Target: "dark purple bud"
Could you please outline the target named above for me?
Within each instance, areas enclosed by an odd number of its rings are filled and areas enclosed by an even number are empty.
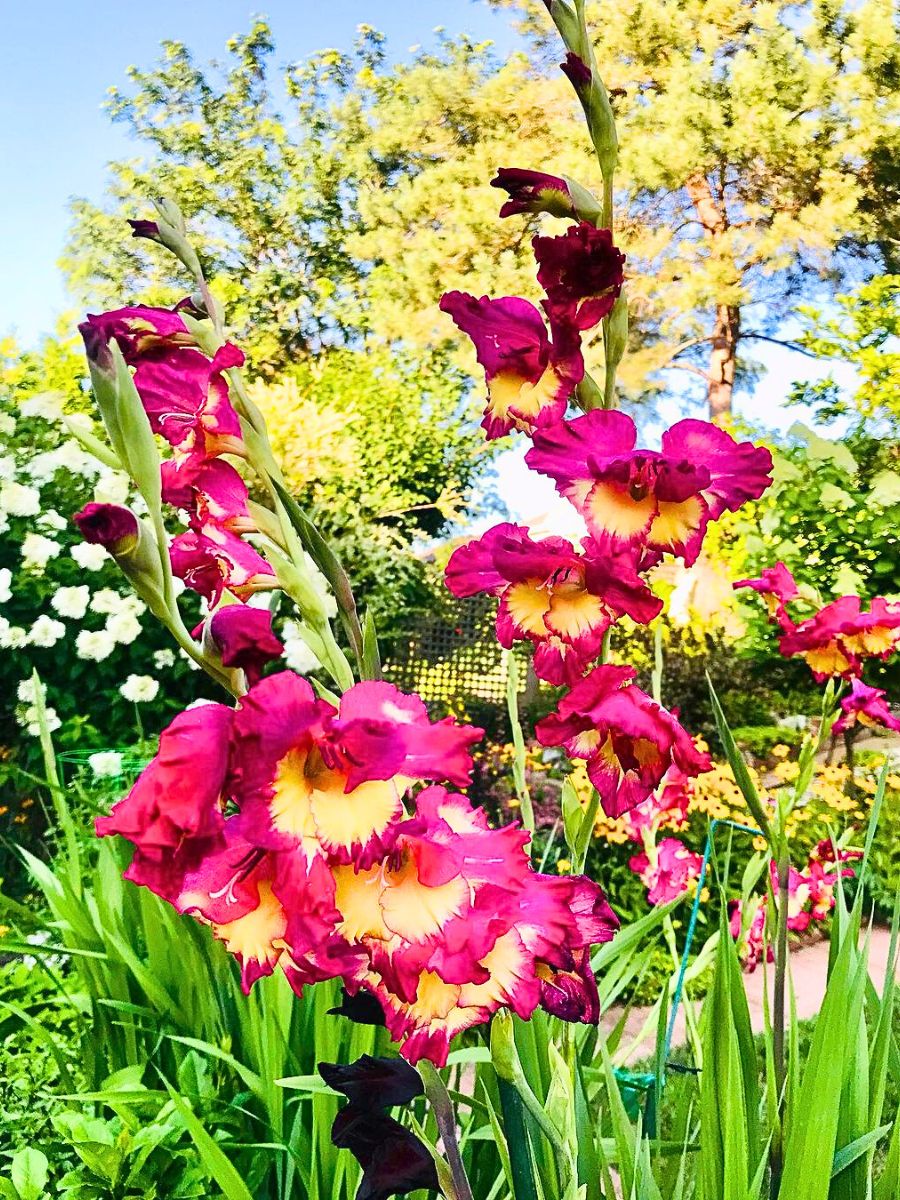
[[[567,55],[565,61],[560,64],[560,68],[572,84],[578,94],[590,87],[592,80],[592,74],[590,68],[579,55],[571,50]]]
[[[580,961],[573,971],[545,969],[541,979],[540,1005],[550,1014],[566,1021],[597,1025],[600,1015],[599,995],[595,977],[591,969],[589,951],[585,950]]]
[[[89,365],[100,372],[111,376],[115,376],[115,368],[113,360],[105,330],[100,328],[93,317],[77,326],[82,337]]]
[[[136,546],[140,536],[139,520],[131,510],[123,506],[91,502],[72,518],[87,543],[103,545],[115,557],[128,553]]]
[[[382,1027],[386,1024],[384,1010],[375,996],[370,992],[361,988],[355,995],[351,995],[346,988],[342,988],[340,1005],[328,1010],[328,1014],[346,1017],[355,1023]]]
[[[375,1058],[364,1054],[359,1060],[349,1064],[334,1064],[319,1062],[318,1071],[329,1087],[344,1094],[352,1103],[373,1111],[407,1103],[425,1090],[419,1073],[401,1058]]]
[[[136,238],[142,238],[161,243],[159,227],[156,222],[149,220],[127,220],[132,229],[132,236]]]

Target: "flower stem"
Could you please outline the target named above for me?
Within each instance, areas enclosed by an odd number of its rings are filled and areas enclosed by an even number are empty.
[[[775,961],[773,1007],[773,1052],[776,1092],[778,1099],[779,1113],[783,1114],[786,1073],[785,1046],[789,895],[790,858],[786,841],[782,837],[776,858],[778,896],[775,947]],[[770,1195],[775,1200],[779,1193],[783,1164],[783,1139],[780,1131],[775,1131],[770,1157],[771,1167]]]
[[[427,1060],[422,1060],[419,1066],[427,1097],[431,1105],[442,1141],[453,1182],[454,1195],[450,1200],[473,1200],[473,1196],[462,1159],[457,1138],[455,1119],[449,1095],[443,1081],[434,1066]]]

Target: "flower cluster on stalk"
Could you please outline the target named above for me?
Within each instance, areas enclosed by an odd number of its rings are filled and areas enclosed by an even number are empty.
[[[862,677],[865,661],[874,659],[887,660],[900,648],[900,603],[875,596],[866,607],[859,595],[845,595],[825,605],[817,605],[812,614],[795,621],[791,608],[810,609],[810,598],[802,593],[791,573],[782,562],[765,569],[758,578],[741,580],[733,584],[736,589],[748,588],[762,595],[771,620],[780,627],[779,650],[786,657],[802,657],[819,683],[836,676],[848,683],[850,688],[840,701],[841,715],[832,727],[835,733],[849,732],[857,725],[900,731],[900,720],[891,713],[883,690],[864,684]]]

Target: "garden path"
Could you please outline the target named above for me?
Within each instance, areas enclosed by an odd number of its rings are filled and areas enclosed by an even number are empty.
[[[824,939],[797,949],[790,957],[791,971],[796,998],[797,1015],[802,1020],[818,1014],[825,993],[829,948],[829,942]],[[629,1015],[621,1047],[629,1047],[629,1062],[645,1058],[651,1053],[655,1037],[655,1029],[651,1027],[643,1038],[641,1033],[651,1010],[633,1009]],[[755,972],[744,976],[752,1026],[757,1034],[764,1028],[763,988],[768,975],[770,1002],[773,976],[771,968],[765,974],[760,966]],[[883,982],[889,953],[890,933],[887,928],[874,928],[870,937],[869,974],[880,993]],[[682,1045],[685,1040],[685,1014],[682,1006],[676,1018],[673,1045]],[[604,1028],[611,1029],[621,1017],[621,1008],[613,1008],[605,1014],[602,1023]]]

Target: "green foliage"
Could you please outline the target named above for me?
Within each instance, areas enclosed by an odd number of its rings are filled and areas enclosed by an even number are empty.
[[[361,607],[371,607],[383,643],[408,630],[411,616],[435,607],[436,592],[443,585],[426,562],[410,549],[418,539],[433,538],[470,505],[473,488],[493,459],[476,434],[473,408],[464,400],[461,374],[438,355],[425,367],[414,367],[406,356],[375,347],[369,354],[349,349],[327,351],[314,360],[298,363],[275,384],[257,384],[251,391],[271,430],[273,447],[282,465],[290,490],[324,535],[337,544]]]
[[[778,726],[735,726],[732,731],[735,740],[740,749],[747,752],[757,759],[770,757],[774,747],[781,745],[798,748],[803,739],[802,731]]]
[[[900,330],[900,276],[882,275],[874,278],[851,293],[837,296],[834,311],[827,314],[811,306],[800,308],[806,327],[800,340],[807,352],[823,359],[836,359],[853,367],[859,375],[852,396],[844,395],[832,375],[818,382],[794,385],[791,402],[813,405],[824,422],[850,416],[858,426],[858,433],[883,431],[893,443],[900,434],[900,354],[895,347]],[[890,491],[896,499],[900,482],[897,476],[890,473],[881,477],[880,492]]]

